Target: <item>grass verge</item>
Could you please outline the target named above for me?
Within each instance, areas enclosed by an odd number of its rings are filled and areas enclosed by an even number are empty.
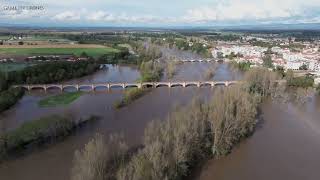
[[[70,104],[76,100],[77,99],[85,93],[82,92],[71,92],[69,93],[65,93],[49,97],[39,101],[39,103],[38,103],[40,107],[53,107],[62,106]]]

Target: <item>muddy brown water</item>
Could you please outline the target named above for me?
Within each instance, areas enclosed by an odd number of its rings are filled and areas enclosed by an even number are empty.
[[[2,132],[11,130],[20,126],[23,122],[30,121],[36,118],[50,114],[65,113],[71,113],[78,117],[85,117],[94,114],[103,118],[95,123],[90,123],[63,141],[37,149],[26,155],[18,157],[0,164],[0,180],[69,180],[74,151],[81,148],[97,133],[101,133],[107,135],[111,133],[123,133],[130,145],[140,144],[147,123],[155,119],[165,119],[176,105],[182,106],[190,102],[195,97],[199,97],[208,101],[215,89],[206,87],[201,88],[193,87],[184,88],[178,87],[171,89],[164,87],[153,90],[148,94],[126,107],[119,110],[113,108],[114,102],[123,96],[123,92],[120,88],[108,92],[102,89],[95,92],[87,93],[69,106],[56,108],[39,108],[37,104],[39,100],[46,97],[59,92],[54,90],[48,93],[34,91],[25,96],[15,107],[0,115],[0,128]],[[320,115],[319,111],[320,103],[319,99],[314,98],[301,108],[293,105],[279,105],[268,102],[263,105],[263,119],[254,135],[240,144],[229,156],[218,160],[210,160],[194,175],[194,179],[205,179],[234,180],[243,179],[247,180],[266,179],[319,179],[320,176],[317,169],[320,164],[320,159],[317,153],[320,149],[319,130]],[[232,80],[241,78],[239,73],[230,71],[227,64],[189,63],[179,65],[177,73],[173,79],[184,81],[203,80],[205,71],[213,66],[218,66],[214,80]],[[136,68],[119,66],[110,66],[107,71],[100,71],[93,75],[70,81],[71,82],[85,83],[114,82],[125,81],[132,82],[139,78],[139,73]]]

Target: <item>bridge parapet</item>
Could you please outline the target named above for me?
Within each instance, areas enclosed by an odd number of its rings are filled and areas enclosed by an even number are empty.
[[[113,83],[81,84],[33,84],[27,85],[29,84],[21,85],[15,85],[12,87],[20,87],[24,88],[29,91],[33,89],[38,88],[42,89],[46,91],[51,88],[58,88],[62,91],[63,91],[67,88],[74,88],[78,91],[79,91],[83,88],[87,88],[89,87],[92,91],[96,90],[97,87],[106,87],[109,91],[109,89],[117,87],[121,87],[123,89],[131,87],[141,88],[144,87],[150,87],[157,88],[163,86],[165,86],[169,88],[177,86],[187,87],[190,86],[194,86],[199,87],[208,85],[212,87],[216,86],[217,85],[223,85],[228,86],[232,84],[241,83],[241,81],[175,81],[171,82],[155,82],[133,83]]]

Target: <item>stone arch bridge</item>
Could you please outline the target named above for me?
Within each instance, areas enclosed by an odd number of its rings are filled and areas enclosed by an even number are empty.
[[[132,83],[103,83],[81,84],[34,84],[16,85],[12,87],[16,87],[14,88],[20,87],[30,91],[34,89],[41,89],[45,91],[49,90],[50,89],[58,89],[62,91],[63,91],[67,88],[72,88],[78,91],[85,88],[88,89],[88,87],[91,91],[95,91],[98,88],[106,88],[109,90],[113,88],[120,88],[124,89],[132,87],[139,88],[147,87],[148,88],[168,87],[169,88],[178,87],[182,87],[184,88],[193,86],[194,87],[212,87],[220,85],[224,86],[228,86],[234,84],[240,83],[240,81],[184,81],[180,82],[176,81],[177,82],[154,82]]]

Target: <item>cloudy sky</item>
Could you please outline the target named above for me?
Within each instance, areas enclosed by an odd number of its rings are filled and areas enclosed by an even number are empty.
[[[0,0],[0,23],[7,24],[52,25],[69,26],[69,25],[80,26],[183,26],[232,25],[255,24],[265,24],[282,23],[286,24],[305,23],[320,23],[320,0]],[[35,10],[30,10],[22,7],[24,6],[43,6],[45,9]],[[11,9],[15,7],[18,9]]]

